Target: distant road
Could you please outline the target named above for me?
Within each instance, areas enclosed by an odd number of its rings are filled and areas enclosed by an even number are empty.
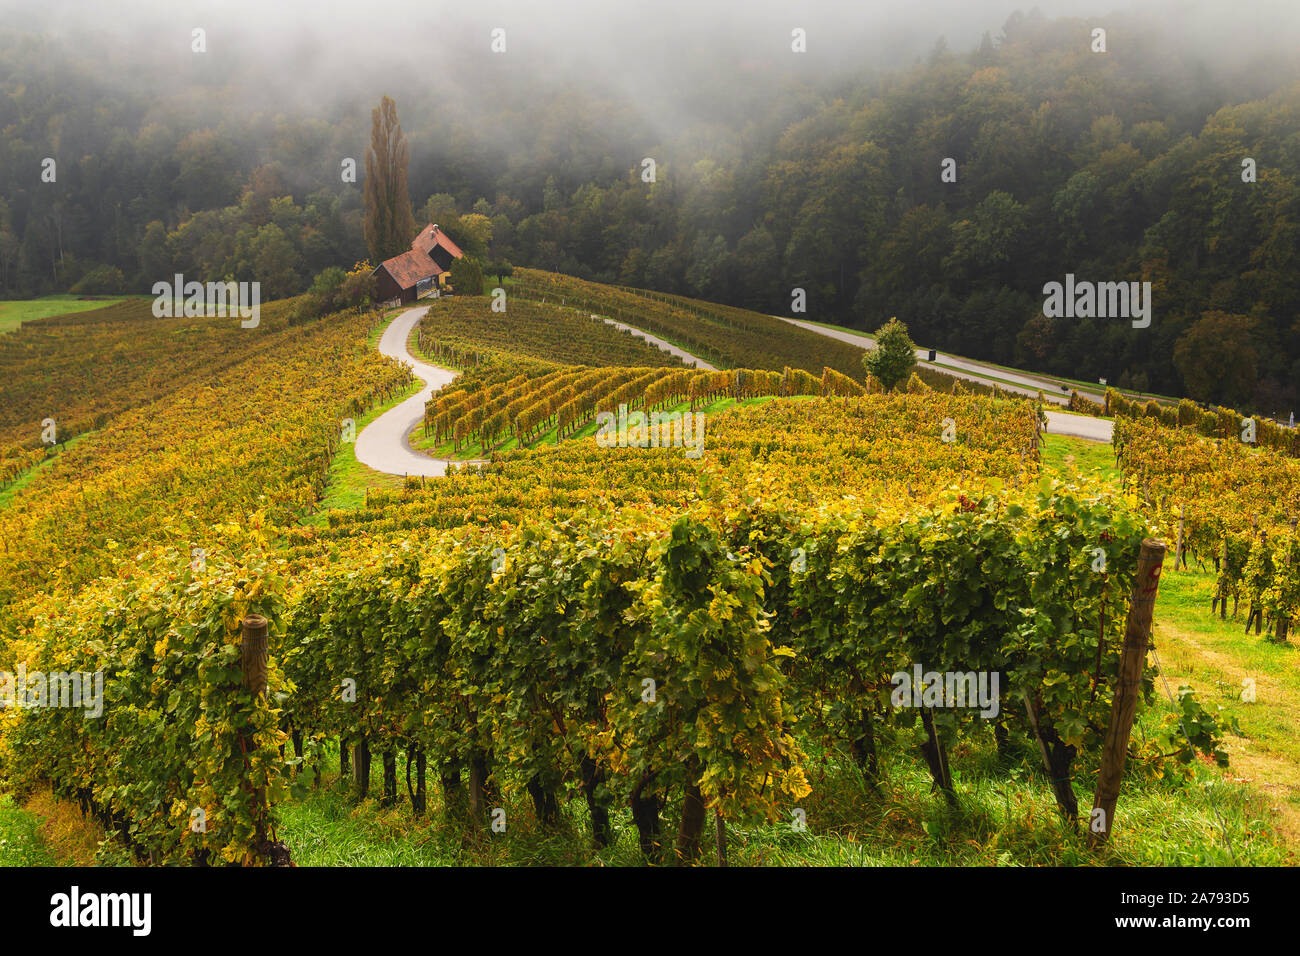
[[[957,378],[990,386],[995,385],[1005,391],[1036,397],[1041,389],[1047,401],[1062,405],[1068,404],[1068,398],[1049,390],[1060,386],[1047,380],[1020,373],[993,369],[1002,381],[998,381],[976,374],[974,370],[984,371],[992,368],[981,363],[938,354],[935,366],[946,365],[941,370]],[[1078,437],[1108,443],[1112,440],[1114,422],[1089,416],[1046,411],[1048,433]],[[776,316],[803,329],[866,349],[876,347],[871,337],[845,330],[821,326],[813,323]],[[700,369],[717,370],[713,366],[694,355],[631,326],[605,318],[607,323],[639,335],[687,362],[694,362]],[[1104,396],[1094,393],[1080,392],[1100,404]],[[928,357],[928,350],[917,349],[918,358]],[[1007,384],[1008,380],[1023,384]]]
[[[699,370],[718,371],[716,367],[694,355],[686,351],[642,330],[608,318],[603,318],[605,323],[642,339],[664,351],[677,357],[688,363],[693,363]],[[592,314],[590,318],[599,319],[598,315]]]
[[[1043,376],[1009,370],[988,364],[936,352],[935,362],[928,362],[929,349],[916,348],[917,358],[956,377],[990,386],[996,384],[1000,389],[1035,396],[1041,389],[1048,401],[1063,405],[1068,404],[1068,394],[1060,391],[1061,385],[1065,384],[1085,398],[1100,404],[1105,400],[1102,393],[1080,388]],[[774,316],[806,330],[866,349],[875,349],[874,339],[866,335],[780,316]]]
[[[1047,411],[1046,414],[1048,421],[1047,433],[1052,434],[1067,435],[1107,443],[1112,441],[1114,424],[1112,420],[1096,418],[1089,416]]]
[[[928,365],[962,380],[973,382],[1036,398],[1041,389],[1046,400],[1059,405],[1068,405],[1068,395],[1060,392],[1060,382],[1024,373],[1010,371],[990,365],[937,352],[935,362],[928,362],[929,350],[917,348],[917,357]],[[1066,414],[1048,411],[1048,433],[1067,435],[1110,443],[1113,433],[1113,422],[1088,416]],[[774,316],[803,329],[865,349],[875,349],[874,340],[866,335],[780,316]],[[1105,400],[1103,394],[1079,389],[1080,395],[1100,404]]]
[[[367,426],[356,438],[355,453],[358,461],[379,472],[397,475],[445,476],[449,461],[430,457],[413,448],[409,441],[410,432],[422,422],[426,404],[433,392],[451,383],[459,375],[454,371],[420,362],[408,352],[406,343],[411,332],[428,309],[427,304],[401,313],[385,330],[379,342],[379,352],[409,366],[417,377],[425,382],[425,387],[417,394],[384,413]]]

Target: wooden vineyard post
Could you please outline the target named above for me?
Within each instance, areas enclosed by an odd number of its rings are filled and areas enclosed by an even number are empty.
[[[1149,642],[1153,613],[1166,547],[1163,541],[1147,538],[1142,542],[1133,592],[1131,599],[1109,725],[1106,733],[1090,824],[1090,844],[1097,849],[1108,840],[1111,831],[1141,685],[1141,677]]]
[[[1220,591],[1220,605],[1219,610],[1221,619],[1226,619],[1226,610],[1229,552],[1229,542],[1225,533],[1222,543],[1221,564],[1222,569]],[[1234,620],[1236,610],[1234,605]]]
[[[1284,608],[1279,610],[1276,623],[1276,639],[1281,642],[1287,642],[1290,622],[1290,611]],[[1294,542],[1297,526],[1297,517],[1292,517],[1289,522],[1290,530],[1290,537],[1287,542],[1287,566],[1289,574],[1291,561],[1291,556],[1294,550]]]
[[[266,695],[268,687],[267,667],[269,626],[266,617],[250,613],[242,619],[242,661],[243,683],[250,693],[254,702]],[[263,788],[252,788],[255,825],[255,845],[260,853],[266,856],[268,848],[266,831],[265,792]],[[253,743],[249,730],[241,731],[241,747],[246,755]],[[245,757],[245,772],[247,772],[247,757]]]
[[[1175,571],[1187,567],[1184,548],[1185,510],[1185,506],[1180,506],[1175,557]]]

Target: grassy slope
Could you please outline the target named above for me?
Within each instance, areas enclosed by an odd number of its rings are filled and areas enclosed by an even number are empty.
[[[1162,575],[1162,586],[1158,602],[1154,641],[1169,687],[1175,694],[1179,685],[1190,685],[1208,708],[1217,704],[1226,715],[1237,718],[1245,736],[1229,738],[1230,778],[1263,794],[1275,816],[1274,824],[1289,848],[1300,849],[1300,667],[1300,649],[1294,643],[1278,644],[1253,633],[1244,634],[1245,608],[1236,619],[1221,620],[1210,612],[1214,581],[1213,570],[1193,570]],[[1254,684],[1255,702],[1241,699],[1249,682]]]
[[[52,295],[36,299],[0,301],[0,335],[16,328],[24,321],[91,310],[105,307],[123,301],[126,296],[108,297],[98,297],[91,299],[70,295]]]
[[[403,477],[375,471],[356,460],[354,443],[344,443],[335,455],[331,465],[329,478],[324,496],[319,504],[317,513],[307,520],[305,524],[320,525],[325,522],[325,512],[331,509],[353,509],[363,506],[367,488],[401,488]],[[384,412],[418,392],[423,385],[417,381],[401,391],[390,403],[372,409],[356,420],[356,431],[359,436],[363,428]]]

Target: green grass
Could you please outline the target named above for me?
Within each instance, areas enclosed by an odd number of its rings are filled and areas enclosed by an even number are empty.
[[[45,844],[39,833],[41,818],[15,804],[11,796],[0,792],[0,867],[41,866],[55,866],[59,863]]]
[[[342,443],[332,459],[325,492],[314,513],[302,522],[307,525],[324,527],[327,523],[326,513],[331,509],[352,510],[363,507],[367,488],[401,488],[404,477],[375,471],[356,459],[354,442]],[[356,420],[355,429],[358,437],[368,424],[385,412],[420,391],[424,384],[417,380],[400,391],[392,401],[372,409]]]
[[[63,294],[46,296],[37,299],[0,301],[0,334],[17,329],[22,322],[54,316],[86,311],[106,307],[125,300],[126,296],[110,296],[87,299],[83,297]]]
[[[1042,436],[1042,462],[1044,469],[1065,477],[1075,474],[1087,474],[1096,470],[1105,481],[1117,482],[1120,474],[1115,464],[1112,444],[1097,442],[1072,436],[1048,434]]]
[[[1210,612],[1215,576],[1212,568],[1199,569],[1193,561],[1191,570],[1162,573],[1152,639],[1170,689],[1175,695],[1181,685],[1191,686],[1208,710],[1220,709],[1224,719],[1236,718],[1245,735],[1228,737],[1229,776],[1261,792],[1273,807],[1275,823],[1290,846],[1300,847],[1300,649],[1294,642],[1278,643],[1244,629],[1245,606],[1234,620],[1229,606],[1227,620]],[[1247,686],[1253,686],[1255,699],[1252,703],[1242,699]]]

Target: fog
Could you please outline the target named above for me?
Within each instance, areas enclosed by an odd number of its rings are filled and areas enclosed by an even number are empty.
[[[971,50],[986,31],[995,40],[1013,12],[1037,10],[1047,17],[1079,17],[1086,25],[1107,27],[1112,49],[1122,48],[1124,26],[1134,16],[1152,19],[1168,32],[1170,55],[1228,69],[1266,68],[1269,56],[1289,56],[1300,39],[1300,5],[1291,0],[1042,0],[1031,5],[1013,0],[914,0],[890,3],[838,0],[791,3],[772,0],[658,0],[652,3],[575,0],[547,2],[317,2],[272,3],[261,0],[193,4],[168,0],[115,4],[52,0],[40,6],[9,0],[0,3],[6,31],[34,35],[76,52],[77,61],[106,89],[143,90],[204,118],[205,100],[183,95],[194,86],[236,110],[318,116],[331,122],[364,121],[378,96],[389,92],[421,126],[433,118],[422,113],[459,114],[485,97],[512,99],[542,110],[555,90],[570,86],[596,98],[615,98],[661,133],[753,108],[764,90],[783,82],[830,89],[850,76],[877,75],[924,59],[940,40],[956,53]],[[807,53],[791,53],[791,30],[807,31]],[[206,54],[191,52],[191,30],[206,30]],[[506,31],[506,53],[490,51],[490,30]],[[503,131],[480,130],[487,143]]]

